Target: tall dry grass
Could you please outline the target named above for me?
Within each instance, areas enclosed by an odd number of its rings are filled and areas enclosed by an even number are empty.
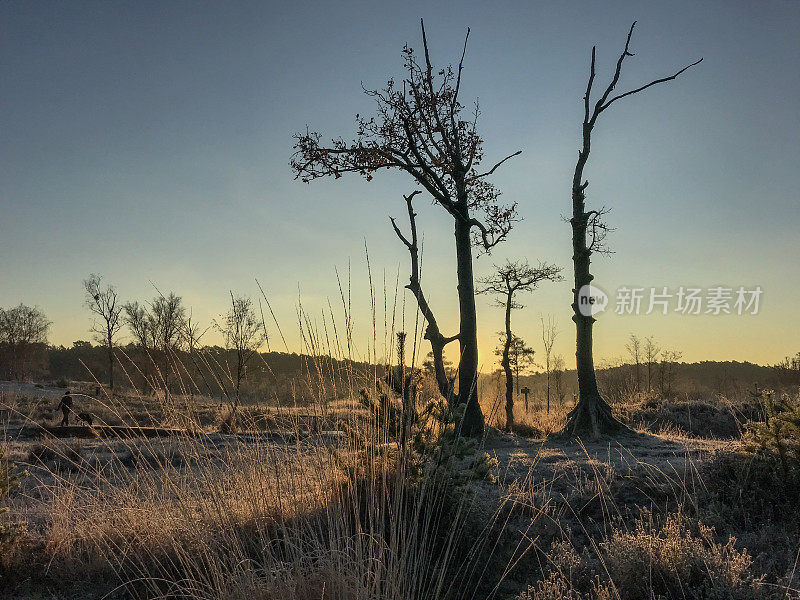
[[[184,598],[305,600],[471,598],[489,592],[502,581],[504,570],[486,573],[501,524],[493,514],[474,517],[475,491],[447,476],[439,464],[426,469],[426,458],[399,447],[385,416],[364,408],[358,400],[362,389],[371,395],[380,376],[377,308],[373,295],[373,340],[367,344],[367,363],[375,365],[373,371],[353,369],[352,317],[348,294],[342,293],[343,323],[336,324],[331,310],[330,323],[320,328],[299,308],[299,322],[310,367],[296,383],[298,402],[280,411],[244,407],[232,418],[222,406],[216,426],[208,426],[209,402],[204,403],[198,386],[177,363],[168,377],[158,369],[167,362],[153,358],[147,370],[122,352],[121,371],[147,376],[154,396],[132,398],[105,393],[92,401],[103,422],[180,427],[185,433],[168,441],[142,438],[92,440],[86,447],[52,440],[28,452],[32,475],[23,494],[14,500],[17,514],[29,516],[29,529],[13,553],[0,558],[6,583],[40,580],[47,588],[99,596],[119,589],[134,598]],[[396,315],[384,314],[383,360],[392,363]],[[24,421],[43,415],[22,402],[5,402],[5,408]],[[340,435],[316,436],[311,421],[338,428]],[[224,384],[227,368],[207,362],[205,366]],[[418,363],[421,331],[414,332],[410,358]],[[274,431],[255,426],[260,418]],[[351,359],[334,365],[331,356]]]

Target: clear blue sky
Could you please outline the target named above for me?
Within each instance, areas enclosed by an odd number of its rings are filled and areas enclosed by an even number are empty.
[[[607,78],[632,20],[639,22],[620,89],[627,89],[704,56],[704,62],[674,82],[619,103],[601,117],[588,170],[590,204],[611,206],[613,258],[596,258],[596,283],[611,293],[620,286],[761,286],[764,290],[759,316],[601,316],[596,333],[596,353],[607,360],[622,355],[628,334],[655,335],[663,346],[682,349],[686,360],[729,359],[773,362],[800,349],[798,310],[800,231],[800,5],[796,2],[498,2],[402,3],[202,2],[2,2],[0,10],[0,307],[24,302],[42,307],[54,323],[50,341],[66,344],[88,337],[89,315],[82,305],[81,279],[96,271],[116,285],[124,299],[146,299],[156,294],[151,284],[179,293],[205,323],[225,309],[228,289],[257,295],[256,277],[266,288],[292,350],[301,350],[296,314],[297,293],[313,316],[339,295],[334,268],[343,274],[351,261],[359,348],[363,354],[372,335],[364,244],[368,243],[374,281],[381,287],[378,321],[383,326],[382,281],[407,280],[407,256],[389,228],[387,214],[403,216],[402,194],[414,188],[404,177],[388,175],[367,184],[355,177],[306,185],[293,181],[288,165],[293,133],[310,126],[332,135],[352,133],[353,114],[371,109],[359,86],[378,87],[389,77],[401,75],[401,45],[420,46],[419,17],[425,17],[435,63],[456,61],[467,25],[472,28],[462,98],[480,97],[488,163],[520,148],[524,152],[494,177],[507,199],[518,201],[524,219],[505,246],[475,264],[479,275],[506,257],[542,259],[569,267],[569,186],[579,143],[581,104],[591,46],[598,45],[598,83]],[[451,224],[439,208],[419,203],[425,238],[425,279],[447,334],[456,326]],[[515,316],[516,329],[538,349],[538,314],[554,314],[562,331],[555,350],[572,362],[569,282],[541,288]],[[481,298],[479,324],[483,366],[488,369],[502,313]]]

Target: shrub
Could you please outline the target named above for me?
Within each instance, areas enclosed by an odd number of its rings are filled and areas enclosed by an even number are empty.
[[[76,443],[68,443],[58,439],[52,438],[48,438],[43,442],[34,444],[30,449],[28,453],[28,462],[36,464],[44,464],[49,462],[53,462],[60,466],[70,469],[74,469],[79,467],[83,459],[83,451],[80,445]]]
[[[746,448],[756,451],[763,455],[776,457],[779,461],[784,476],[795,475],[800,468],[800,397],[792,398],[787,394],[782,394],[779,400],[775,400],[773,391],[769,390],[759,393],[764,403],[765,422],[748,422],[744,439]]]
[[[15,467],[9,463],[2,448],[0,448],[0,502],[4,501],[11,490],[19,485],[21,478],[27,474],[20,471]],[[19,534],[24,528],[20,523],[12,522],[7,522],[7,515],[10,510],[6,507],[0,507],[0,555],[6,550],[7,546],[13,543]]]
[[[573,600],[615,598],[628,600],[675,599],[740,599],[764,597],[760,579],[751,576],[751,558],[746,550],[735,549],[735,537],[721,544],[714,540],[713,529],[700,524],[692,527],[677,514],[669,517],[661,527],[641,518],[633,531],[616,530],[592,552],[586,549],[580,553],[564,541],[553,544],[549,553],[552,568],[545,578],[519,596],[517,600],[552,600],[564,598]]]
[[[701,437],[738,438],[741,434],[741,426],[736,414],[738,411],[721,398],[714,402],[702,400],[692,400],[684,402],[654,398],[650,398],[632,410],[628,416],[630,422],[643,424],[645,428],[655,432],[669,431],[686,433]]]
[[[237,411],[235,408],[226,406],[217,414],[217,426],[219,432],[225,434],[234,433],[238,431],[238,426]]]

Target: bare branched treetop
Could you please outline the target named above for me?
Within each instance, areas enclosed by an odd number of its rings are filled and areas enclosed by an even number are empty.
[[[469,33],[468,29],[459,65],[436,69],[432,68],[423,24],[424,63],[407,44],[403,49],[405,75],[401,81],[390,79],[383,90],[364,89],[365,93],[376,100],[377,115],[369,117],[356,114],[356,134],[353,139],[335,138],[326,144],[319,133],[309,131],[296,135],[295,151],[290,164],[297,178],[305,182],[328,176],[340,177],[345,173],[357,173],[369,181],[379,169],[398,169],[408,173],[444,208],[455,218],[462,220],[473,228],[473,243],[487,251],[506,237],[517,220],[516,203],[500,205],[498,189],[486,180],[498,167],[521,151],[514,152],[484,171],[480,169],[483,158],[483,141],[476,131],[480,110],[477,101],[468,113],[458,96]]]
[[[102,324],[93,323],[91,331],[99,336],[99,341],[110,346],[122,325],[121,313],[124,307],[118,303],[116,288],[110,284],[103,287],[101,275],[92,273],[83,283],[86,294],[85,303],[91,312],[102,319]]]
[[[13,346],[31,344],[46,344],[49,330],[52,323],[38,307],[32,307],[20,304],[15,307],[7,309],[0,308],[0,342]]]
[[[540,262],[536,267],[532,266],[525,260],[511,262],[510,260],[500,266],[495,265],[493,274],[478,280],[477,294],[494,294],[500,297],[495,299],[497,306],[505,307],[508,302],[507,298],[513,297],[514,293],[518,291],[533,291],[541,281],[562,281],[561,267]],[[523,308],[523,306],[512,299],[510,308],[515,309]]]
[[[123,306],[124,312],[124,320],[135,339],[137,344],[144,348],[170,351],[178,348],[184,339],[183,334],[186,316],[186,309],[183,305],[181,297],[171,292],[167,295],[160,294],[151,302],[149,307],[141,304],[137,301],[127,303]]]
[[[262,320],[258,318],[251,299],[245,296],[231,294],[231,307],[222,317],[222,322],[215,322],[215,326],[225,339],[225,347],[246,354],[248,358],[256,353],[266,340],[266,336]]]

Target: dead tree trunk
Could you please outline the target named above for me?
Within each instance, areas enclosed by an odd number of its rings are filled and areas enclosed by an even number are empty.
[[[458,336],[445,337],[441,332],[434,314],[421,288],[418,237],[416,222],[416,214],[413,208],[413,198],[421,191],[415,191],[404,197],[406,202],[410,226],[410,240],[403,234],[395,222],[394,218],[390,218],[394,231],[409,251],[411,266],[410,282],[405,286],[414,295],[421,313],[426,322],[426,327],[424,336],[431,344],[436,382],[440,393],[448,402],[451,406],[455,405],[454,399],[453,380],[448,377],[444,365],[443,351],[446,345],[460,337]]]
[[[506,302],[505,321],[505,339],[502,356],[501,365],[505,373],[506,385],[506,404],[505,408],[506,412],[506,428],[509,432],[513,431],[514,425],[514,380],[512,373],[510,362],[510,349],[512,340],[511,321],[512,297],[513,292],[509,290]]]
[[[610,83],[592,109],[589,104],[595,75],[595,60],[596,48],[592,49],[590,72],[584,100],[584,120],[582,126],[582,143],[572,182],[572,234],[574,277],[573,304],[573,320],[576,324],[576,355],[579,399],[575,408],[570,412],[566,426],[562,433],[570,435],[590,434],[595,437],[620,431],[624,426],[613,416],[611,408],[598,391],[592,352],[592,330],[595,320],[593,316],[582,314],[579,308],[579,292],[583,286],[590,285],[593,280],[590,270],[592,252],[600,251],[607,228],[602,221],[604,209],[586,211],[585,193],[588,183],[582,176],[590,153],[592,132],[600,114],[617,100],[640,92],[654,85],[672,80],[692,66],[698,64],[702,59],[685,67],[671,76],[655,80],[643,86],[610,98],[619,80],[623,61],[633,55],[628,49],[635,24],[635,21],[629,31],[624,49],[617,61],[615,73]]]

